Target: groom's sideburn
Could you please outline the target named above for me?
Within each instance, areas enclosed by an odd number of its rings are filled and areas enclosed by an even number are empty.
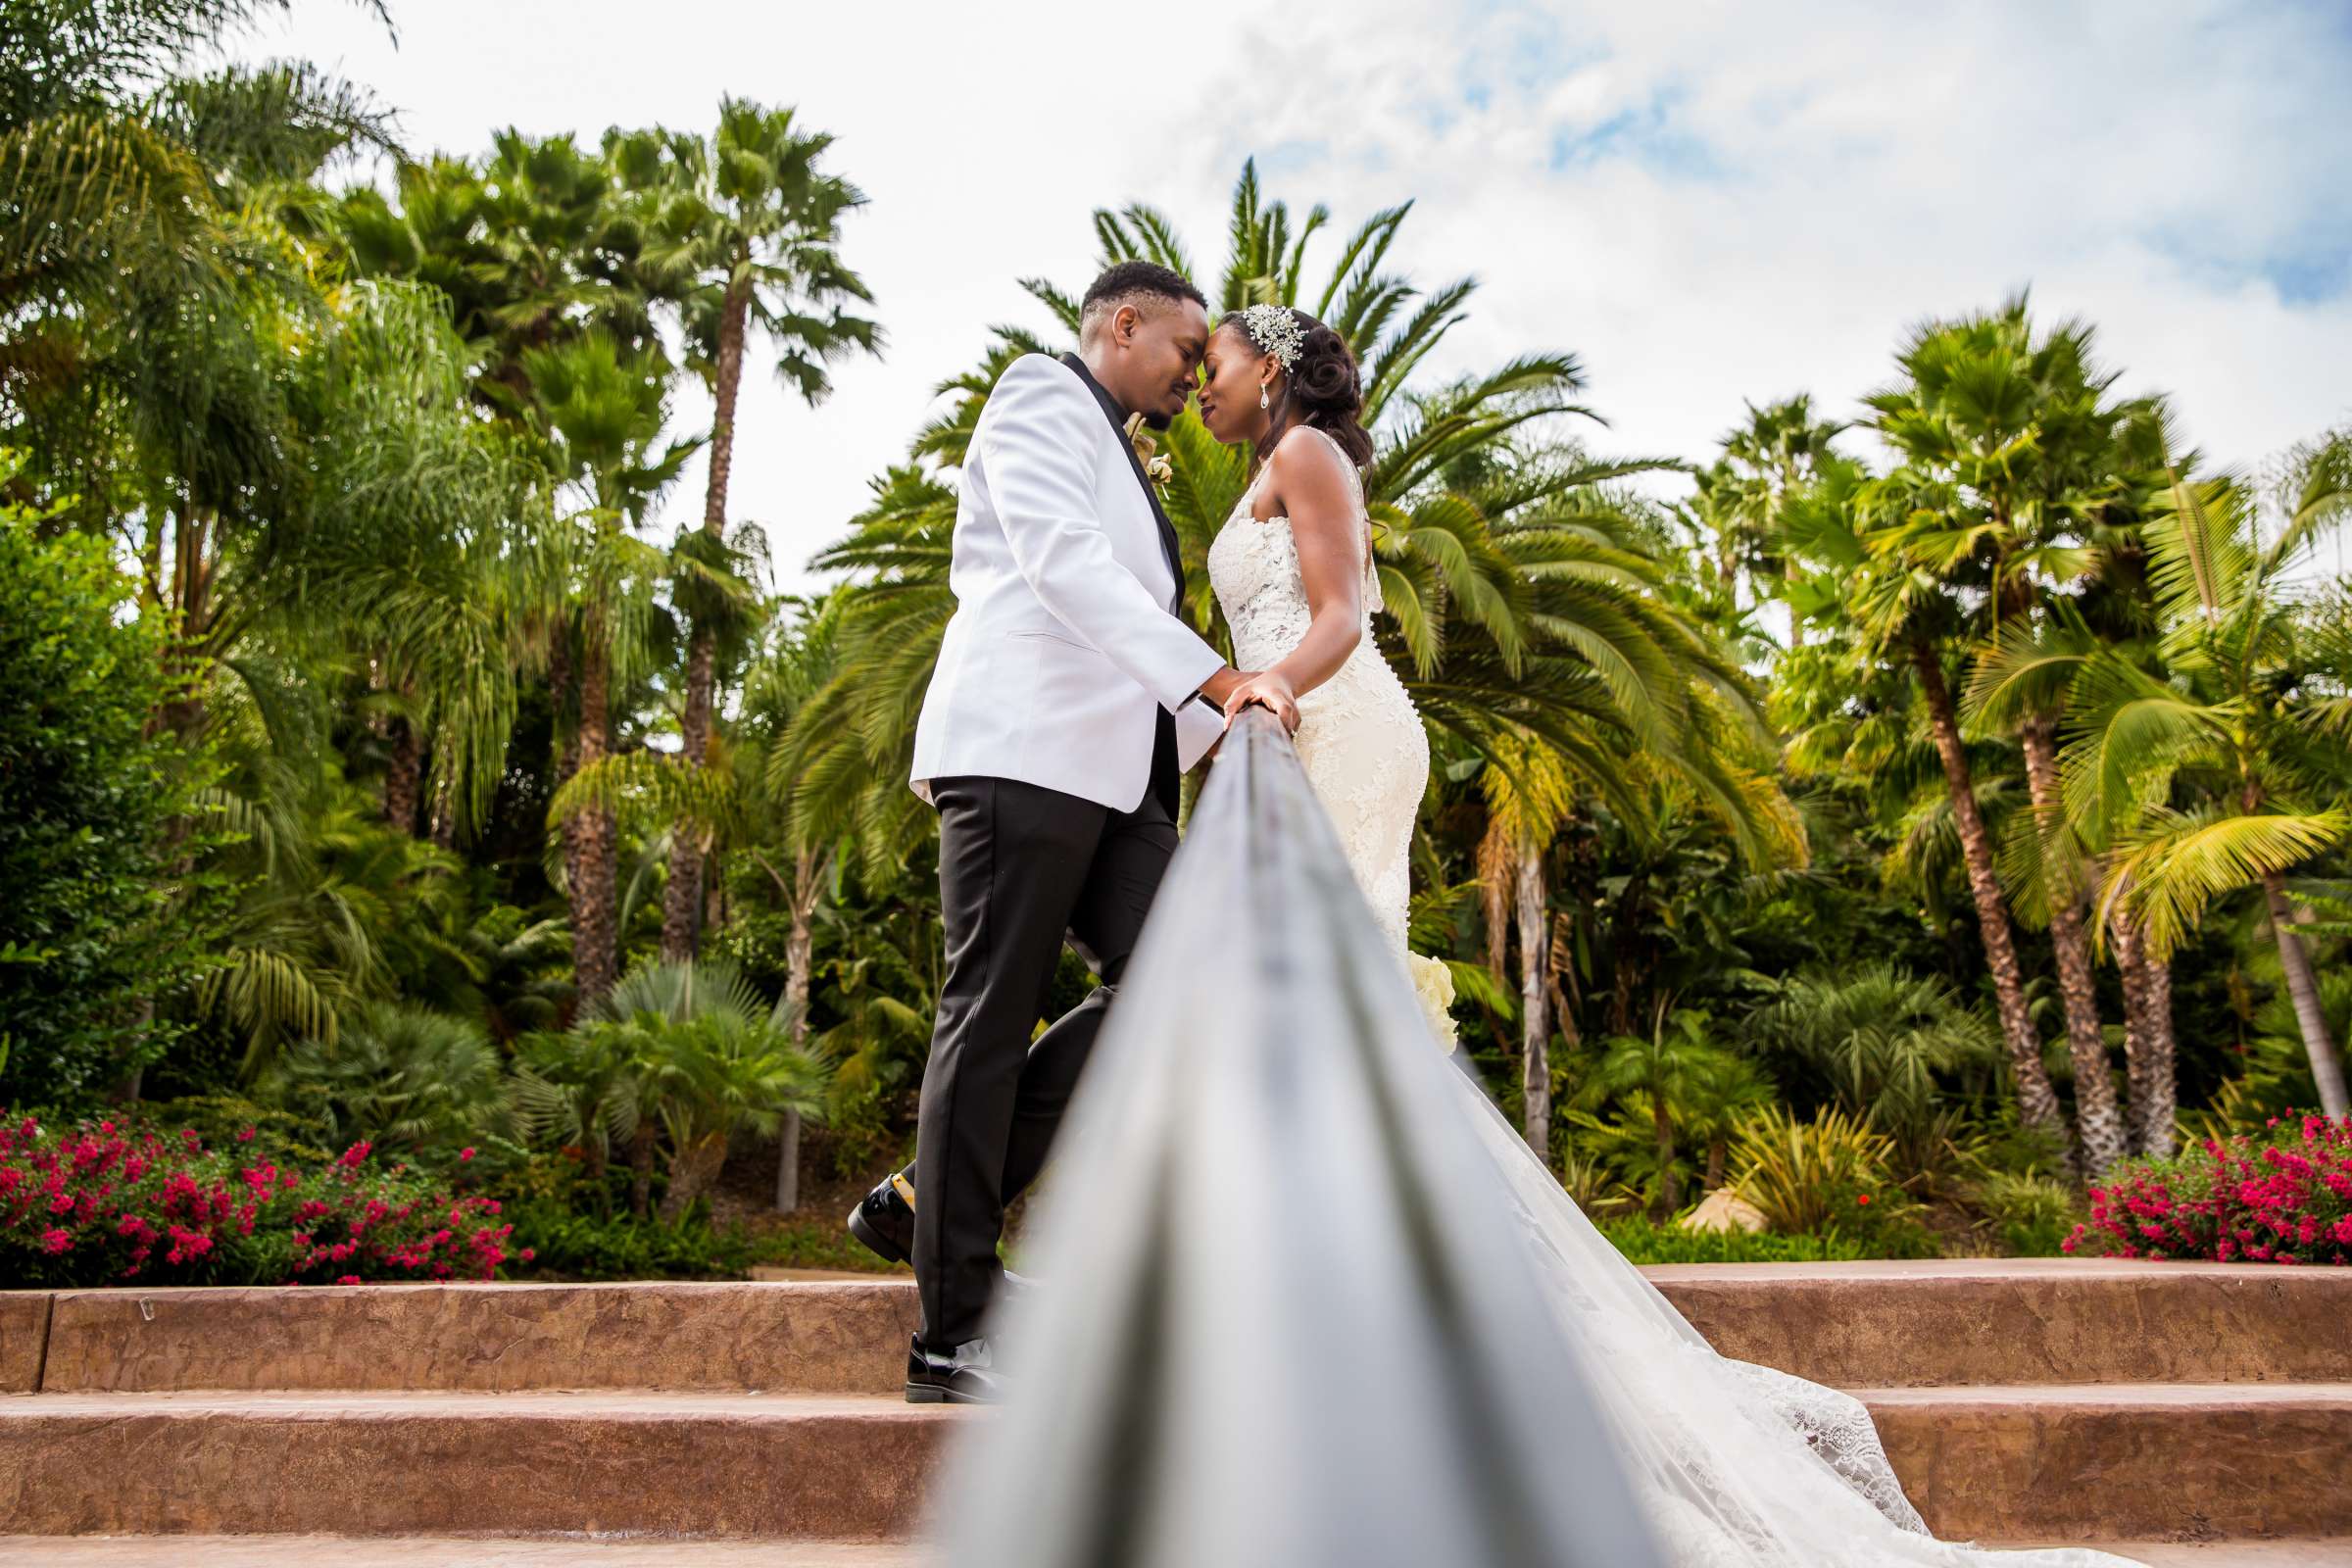
[[[1129,812],[1021,781],[990,777],[957,777],[933,781],[940,821],[940,869],[946,968],[919,1109],[913,1251],[925,1346],[944,1351],[981,1337],[982,1320],[1001,1274],[998,1250],[1005,1207],[1036,1179],[1177,844],[1173,731],[1163,716],[1150,790]],[[1050,996],[1065,938],[1091,955],[1102,982],[1082,1003],[1031,1042]]]

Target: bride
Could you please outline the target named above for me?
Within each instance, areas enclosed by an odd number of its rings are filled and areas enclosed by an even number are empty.
[[[1357,368],[1345,343],[1324,323],[1288,307],[1258,304],[1220,320],[1207,346],[1198,406],[1212,436],[1255,453],[1253,477],[1207,553],[1211,584],[1233,635],[1236,665],[1260,672],[1233,692],[1226,710],[1297,701],[1296,750],[1392,950],[1408,966],[1441,1043],[1451,1045],[1446,970],[1407,949],[1408,850],[1428,772],[1428,740],[1407,692],[1376,647],[1370,615],[1381,606],[1359,471],[1370,459]],[[1978,1568],[2125,1568],[2129,1560],[2093,1550],[1990,1551],[1936,1541],[1901,1490],[1864,1406],[1848,1396],[1767,1368],[1722,1358],[1597,1231],[1467,1074],[1451,1074],[1565,1333],[1579,1346],[1667,1557],[1678,1568],[1918,1564]]]

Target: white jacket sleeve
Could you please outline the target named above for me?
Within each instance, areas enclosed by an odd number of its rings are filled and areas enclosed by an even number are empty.
[[[1179,771],[1189,772],[1223,735],[1227,726],[1225,715],[1217,707],[1204,700],[1185,705],[1177,710],[1174,719],[1177,743],[1177,763]]]
[[[1176,617],[1115,555],[1096,512],[1096,455],[1104,432],[1103,410],[1070,371],[1040,355],[1015,360],[991,394],[980,438],[989,494],[1017,567],[1045,607],[1076,635],[1120,667],[1171,713],[1225,664],[1222,656]]]

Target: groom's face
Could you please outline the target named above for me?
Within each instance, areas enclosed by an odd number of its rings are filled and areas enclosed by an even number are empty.
[[[1140,310],[1123,306],[1112,323],[1119,385],[1108,388],[1129,413],[1142,413],[1151,428],[1164,429],[1182,410],[1194,390],[1210,330],[1204,307],[1190,300],[1153,300]]]

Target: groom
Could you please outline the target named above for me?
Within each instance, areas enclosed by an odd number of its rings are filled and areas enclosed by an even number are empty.
[[[1173,270],[1132,261],[1103,271],[1083,297],[1079,354],[1018,358],[998,381],[976,425],[963,466],[950,578],[956,601],[916,730],[912,788],[940,810],[940,870],[947,967],[920,1099],[917,1164],[877,1186],[849,1217],[851,1231],[884,1257],[914,1262],[922,1318],[909,1354],[906,1393],[910,1402],[989,1402],[1003,1394],[980,1325],[1003,1272],[997,1253],[1005,1206],[1036,1178],[1176,844],[1178,779],[1223,732],[1223,702],[1245,677],[1182,620],[1183,576],[1178,540],[1122,427],[1133,415],[1163,429],[1191,396],[1210,330],[1202,295]],[[1031,1042],[1066,936],[1102,979],[1090,997]]]

